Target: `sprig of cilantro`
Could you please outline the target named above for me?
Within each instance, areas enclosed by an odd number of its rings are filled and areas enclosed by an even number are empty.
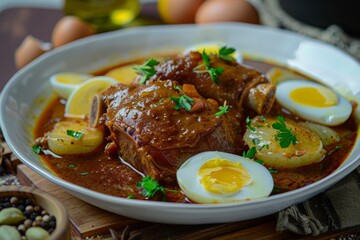
[[[220,67],[218,68],[212,68],[210,63],[210,59],[207,53],[206,53],[204,49],[201,55],[202,55],[202,59],[203,59],[206,70],[197,70],[204,65],[200,65],[195,68],[194,71],[198,73],[205,73],[205,72],[209,74],[213,82],[213,83],[218,84],[220,83],[220,78],[219,80],[218,76],[221,76],[224,70],[224,69]]]
[[[295,145],[299,142],[298,141],[296,137],[292,132],[291,129],[289,129],[287,128],[283,117],[282,116],[278,116],[278,122],[273,123],[272,126],[274,129],[278,130],[278,132],[275,136],[275,140],[280,143],[281,148],[285,148],[289,147],[291,143],[294,145]]]
[[[226,100],[223,105],[224,106],[219,106],[219,112],[215,113],[215,117],[216,115],[217,117],[227,113],[229,112],[229,107],[226,102]]]
[[[226,61],[234,61],[235,59],[234,57],[230,56],[231,54],[235,52],[235,49],[233,48],[228,48],[227,46],[223,46],[219,51],[219,54],[218,54],[220,58]]]
[[[158,65],[160,62],[155,59],[151,58],[146,61],[146,62],[139,66],[134,66],[133,68],[138,74],[142,75],[142,77],[139,82],[141,84],[143,84],[154,75],[156,74],[156,70],[155,70],[154,66]]]

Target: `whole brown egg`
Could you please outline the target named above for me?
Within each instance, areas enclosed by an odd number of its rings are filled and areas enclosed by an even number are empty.
[[[51,46],[49,43],[43,43],[38,39],[30,35],[28,35],[22,42],[15,52],[15,65],[17,69],[19,69],[23,67],[29,63],[33,60],[41,55],[47,51],[50,50]]]
[[[245,0],[207,0],[200,6],[196,14],[195,18],[195,22],[200,24],[204,23],[223,22],[241,22],[257,24],[259,23],[259,15],[257,11],[254,6]]]
[[[205,0],[158,0],[158,11],[161,18],[165,23],[173,24],[177,24],[194,23],[195,19],[195,15],[197,10],[203,2]]]
[[[95,34],[95,30],[92,27],[92,26],[78,18],[73,16],[65,16],[58,21],[53,30],[52,35],[52,42],[54,47],[58,47],[78,39],[89,36]]]

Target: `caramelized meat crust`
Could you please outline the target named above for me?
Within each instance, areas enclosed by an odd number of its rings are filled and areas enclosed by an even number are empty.
[[[201,54],[197,52],[192,52],[184,56],[170,59],[156,67],[156,74],[144,84],[134,84],[130,86],[120,85],[113,86],[102,94],[102,98],[105,104],[106,112],[103,116],[104,122],[111,132],[109,139],[116,145],[119,155],[136,169],[160,181],[170,182],[176,180],[176,171],[185,160],[198,153],[212,150],[240,154],[245,147],[242,137],[246,126],[240,126],[240,122],[244,122],[243,108],[248,107],[261,114],[268,113],[274,101],[275,87],[264,76],[255,70],[247,68],[234,61],[224,61],[216,55],[210,55],[211,68],[224,68],[218,84],[214,83],[208,73],[199,72],[204,64]],[[181,86],[183,90],[187,91],[194,100],[190,111],[183,109],[176,109],[174,98],[180,98],[184,93],[175,87],[177,85]],[[215,116],[219,108],[225,101],[231,110],[225,115]]]
[[[107,110],[103,117],[105,124],[111,132],[109,139],[116,144],[120,156],[138,170],[160,181],[170,182],[176,180],[176,171],[180,165],[190,157],[200,152],[213,150],[237,153],[241,152],[237,138],[240,136],[240,126],[233,115],[223,115],[216,118],[215,113],[219,111],[216,101],[205,99],[199,95],[195,102],[201,102],[201,108],[189,111],[183,109],[175,110],[175,102],[169,97],[181,97],[182,93],[173,87],[179,83],[170,80],[160,81],[152,81],[145,85],[137,85],[127,86],[119,84],[113,86],[106,91],[102,95]]]
[[[228,105],[231,105],[240,110],[245,106],[249,107],[261,114],[265,114],[269,112],[275,100],[275,86],[267,81],[264,75],[253,69],[239,64],[235,61],[226,61],[220,58],[216,55],[210,55],[211,67],[216,68],[224,68],[223,73],[219,77],[219,84],[215,84],[208,73],[196,71],[196,68],[204,64],[200,52],[190,52],[189,54],[175,58],[170,59],[157,67],[157,74],[152,78],[162,80],[171,79],[177,81],[181,84],[189,83],[195,86],[197,90],[203,97],[215,99],[221,104],[226,101]]]

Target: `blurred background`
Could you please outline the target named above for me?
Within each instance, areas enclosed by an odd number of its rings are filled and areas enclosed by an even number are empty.
[[[360,24],[359,26],[360,16],[357,12],[360,7],[360,0],[319,0],[315,1],[309,0],[214,0],[115,0],[88,1],[89,7],[85,9],[85,0],[0,0],[0,89],[15,72],[33,59],[54,47],[58,47],[74,40],[94,34],[128,27],[158,24],[203,24],[215,22],[239,22],[265,25],[271,27],[289,30],[336,45],[359,60],[360,56]],[[65,15],[76,15],[81,21],[68,20],[62,21]],[[127,10],[125,11],[112,11],[117,6],[118,10]],[[94,14],[100,16],[101,17],[93,17]]]

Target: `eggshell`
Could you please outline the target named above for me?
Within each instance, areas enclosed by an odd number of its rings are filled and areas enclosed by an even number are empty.
[[[29,63],[33,60],[41,55],[51,48],[50,47],[46,47],[40,40],[30,35],[28,35],[16,50],[15,53],[15,64],[17,69],[19,69],[23,67]]]
[[[87,23],[76,17],[72,16],[66,16],[64,17],[58,21],[53,30],[52,35],[52,40],[54,47],[58,47],[68,43],[75,40],[95,34],[95,31],[93,27]]]
[[[259,15],[255,8],[251,4],[245,0],[208,0],[202,4],[199,8],[196,14],[195,18],[195,22],[200,24],[204,23],[221,22],[243,22],[257,24],[259,23]]]
[[[205,0],[159,0],[158,3],[158,11],[160,16],[165,23],[175,24],[194,23],[195,19],[195,15],[197,10],[203,2]]]

